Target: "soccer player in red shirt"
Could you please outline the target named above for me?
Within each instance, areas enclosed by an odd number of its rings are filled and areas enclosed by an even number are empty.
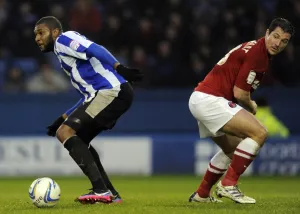
[[[243,194],[237,186],[238,180],[256,156],[266,140],[268,133],[266,129],[255,117],[257,105],[251,98],[251,94],[259,85],[265,73],[268,72],[271,58],[279,53],[287,46],[290,39],[294,33],[294,28],[288,20],[281,18],[276,18],[271,23],[269,27],[266,31],[265,37],[238,45],[230,51],[216,64],[203,81],[198,84],[191,96],[189,102],[189,107],[192,114],[197,120],[201,138],[210,137],[221,149],[210,161],[208,168],[198,189],[189,198],[189,202],[222,202],[211,196],[210,191],[212,187],[222,176],[226,172],[222,180],[217,185],[215,194],[219,197],[226,197],[238,203],[256,203],[256,200]]]

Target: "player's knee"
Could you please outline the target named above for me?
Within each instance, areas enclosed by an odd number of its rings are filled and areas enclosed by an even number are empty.
[[[67,139],[76,134],[76,132],[70,127],[65,125],[61,125],[59,129],[57,130],[56,135],[57,139],[62,143]]]
[[[262,146],[266,140],[268,136],[268,131],[266,127],[262,126],[260,129],[259,134],[259,136],[261,140],[263,142]]]
[[[263,146],[268,136],[268,131],[264,126],[261,126],[257,127],[255,132],[253,137],[252,135],[251,138],[257,142],[261,147]]]

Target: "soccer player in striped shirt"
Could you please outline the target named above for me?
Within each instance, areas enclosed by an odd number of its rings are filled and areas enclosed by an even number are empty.
[[[266,129],[255,117],[257,105],[251,98],[251,94],[259,85],[264,75],[269,70],[271,57],[283,51],[294,33],[294,28],[288,20],[281,18],[277,18],[272,21],[264,37],[238,45],[228,53],[220,60],[208,74],[203,81],[198,84],[191,96],[189,102],[189,107],[192,114],[197,120],[201,138],[210,137],[221,149],[210,161],[208,168],[200,185],[196,192],[191,195],[188,201],[195,202],[220,202],[220,200],[214,198],[210,195],[210,191],[214,184],[225,174],[222,180],[217,184],[216,193],[219,197],[226,197],[238,203],[256,203],[256,200],[243,194],[237,186],[240,177],[255,158],[266,139],[268,134]]]
[[[92,191],[86,194],[79,196],[77,200],[82,203],[90,203],[101,202],[106,203],[117,202],[121,202],[121,197],[111,183],[100,161],[99,155],[90,143],[92,139],[102,131],[113,128],[119,117],[129,109],[133,100],[133,90],[129,82],[142,81],[143,75],[138,69],[132,69],[120,64],[114,56],[102,46],[97,44],[76,32],[72,31],[63,32],[62,26],[59,20],[52,16],[48,16],[40,19],[36,24],[34,30],[36,42],[42,52],[54,52],[61,64],[62,68],[69,77],[74,88],[80,93],[81,97],[78,103],[56,119],[53,124],[47,127],[49,136],[56,136],[68,151],[70,155],[90,181],[92,185]]]

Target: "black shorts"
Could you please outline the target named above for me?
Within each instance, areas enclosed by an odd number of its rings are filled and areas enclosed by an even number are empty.
[[[90,143],[91,140],[101,132],[108,129],[112,129],[121,115],[125,113],[130,107],[132,103],[133,99],[133,90],[130,84],[126,82],[121,85],[120,87],[116,87],[110,90],[102,90],[98,91],[95,97],[89,102],[85,103],[81,106],[76,109],[67,119],[64,124],[70,127],[75,130],[77,135],[86,143]]]

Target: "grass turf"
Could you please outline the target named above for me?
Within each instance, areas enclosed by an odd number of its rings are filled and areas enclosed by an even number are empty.
[[[300,213],[300,188],[299,177],[243,177],[240,182],[241,189],[248,195],[253,197],[257,200],[257,204],[253,205],[245,205],[233,203],[231,200],[223,199],[224,203],[218,204],[209,204],[191,203],[187,202],[189,196],[198,186],[200,178],[193,176],[155,176],[151,177],[112,177],[112,181],[122,196],[124,200],[122,204],[109,204],[82,205],[74,202],[74,198],[82,193],[86,193],[90,185],[87,179],[83,177],[72,178],[66,177],[53,177],[61,187],[61,200],[55,207],[46,209],[36,208],[31,202],[28,195],[28,187],[35,178],[0,178],[0,213],[6,214],[17,213],[28,213],[32,214],[39,213],[64,214],[69,213],[74,214],[78,213],[125,214],[156,214],[160,213],[173,214],[228,214],[236,214],[252,213],[259,214],[276,213],[280,214],[295,213]]]

